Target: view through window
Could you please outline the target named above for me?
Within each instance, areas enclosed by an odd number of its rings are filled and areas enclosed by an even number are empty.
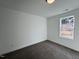
[[[74,29],[75,17],[73,16],[70,16],[66,17],[60,18],[60,35],[59,33],[60,37],[70,39],[74,39]]]

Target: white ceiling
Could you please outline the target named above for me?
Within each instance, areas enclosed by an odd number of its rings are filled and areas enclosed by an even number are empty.
[[[45,0],[0,0],[0,6],[3,7],[15,10],[22,11],[23,12],[32,14],[44,17],[48,17],[52,16],[63,13],[67,12],[71,10],[73,10],[77,8],[79,8],[79,0],[56,0],[53,4],[49,5],[47,4]],[[69,9],[67,11],[64,9]]]

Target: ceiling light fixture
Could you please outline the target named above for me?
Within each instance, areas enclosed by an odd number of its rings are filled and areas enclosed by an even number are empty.
[[[49,4],[52,4],[55,0],[47,0],[45,1]]]

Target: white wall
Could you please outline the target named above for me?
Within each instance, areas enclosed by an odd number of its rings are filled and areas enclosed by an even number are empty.
[[[48,36],[48,40],[50,40],[57,43],[65,46],[75,50],[78,51],[79,51],[79,9],[75,9],[77,10],[70,11],[66,13],[54,16],[53,17],[49,17],[47,21],[47,30]],[[75,26],[75,39],[74,40],[68,39],[63,39],[59,37],[59,22],[61,17],[71,16],[69,15],[74,15],[76,19]]]
[[[46,30],[47,29],[46,26],[47,28],[46,23],[46,19],[42,17],[29,14],[28,14],[21,12],[8,9],[0,7],[0,55],[5,53],[10,52],[14,50],[22,48],[36,43],[43,41],[47,39],[47,35]]]

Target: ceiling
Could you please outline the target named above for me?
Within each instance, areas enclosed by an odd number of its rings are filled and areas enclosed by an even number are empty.
[[[57,0],[52,4],[51,5],[47,4],[45,0],[0,0],[0,6],[3,7],[15,10],[23,12],[32,14],[44,17],[48,17],[52,16],[63,13],[73,10],[79,8],[79,0]]]

